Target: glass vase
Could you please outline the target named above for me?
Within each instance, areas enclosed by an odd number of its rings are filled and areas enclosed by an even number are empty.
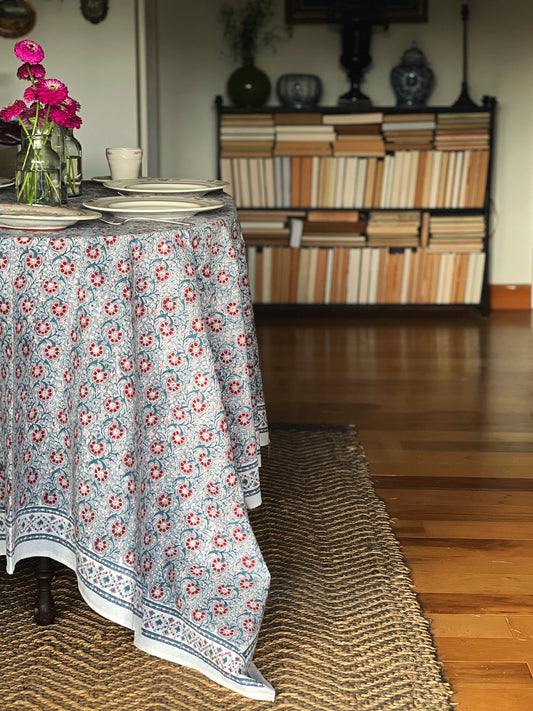
[[[16,190],[16,199],[18,203],[57,206],[61,204],[61,165],[60,158],[56,151],[51,147],[50,134],[45,134],[38,128],[31,134],[22,136],[20,150],[17,157],[16,164],[15,184]]]
[[[54,123],[50,133],[50,146],[57,154],[60,160],[61,182],[61,202],[66,204],[67,196],[67,181],[66,177],[67,173],[66,150],[65,141],[66,143],[66,129]]]
[[[82,147],[80,143],[73,135],[73,129],[65,129],[65,148],[66,170],[66,177],[67,197],[80,195],[83,176],[82,175]]]

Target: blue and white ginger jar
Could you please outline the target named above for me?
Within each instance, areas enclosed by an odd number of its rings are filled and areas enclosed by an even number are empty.
[[[397,98],[397,107],[420,107],[425,105],[434,83],[434,73],[428,64],[425,56],[421,50],[414,46],[403,52],[400,63],[391,70],[391,82]]]

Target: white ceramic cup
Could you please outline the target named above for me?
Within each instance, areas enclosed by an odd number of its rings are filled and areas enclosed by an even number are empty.
[[[142,148],[106,148],[106,156],[109,166],[111,177],[114,180],[119,180],[134,179],[139,177],[141,169],[142,155]]]

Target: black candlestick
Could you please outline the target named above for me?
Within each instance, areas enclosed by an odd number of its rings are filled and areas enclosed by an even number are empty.
[[[461,14],[463,25],[463,76],[461,93],[456,101],[452,106],[453,109],[466,110],[476,109],[480,107],[470,98],[467,81],[467,24],[469,15],[469,11],[467,3],[463,1],[461,10]]]

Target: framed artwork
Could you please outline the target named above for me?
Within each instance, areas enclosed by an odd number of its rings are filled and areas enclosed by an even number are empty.
[[[328,19],[328,7],[332,4],[326,0],[285,0],[286,6],[286,23],[291,24],[318,23],[326,23]],[[427,12],[428,0],[386,0],[386,7],[383,19],[388,22],[427,22]]]
[[[25,36],[31,31],[35,24],[36,18],[36,13],[30,3],[25,0],[0,0],[0,37],[13,38],[17,38]]]

